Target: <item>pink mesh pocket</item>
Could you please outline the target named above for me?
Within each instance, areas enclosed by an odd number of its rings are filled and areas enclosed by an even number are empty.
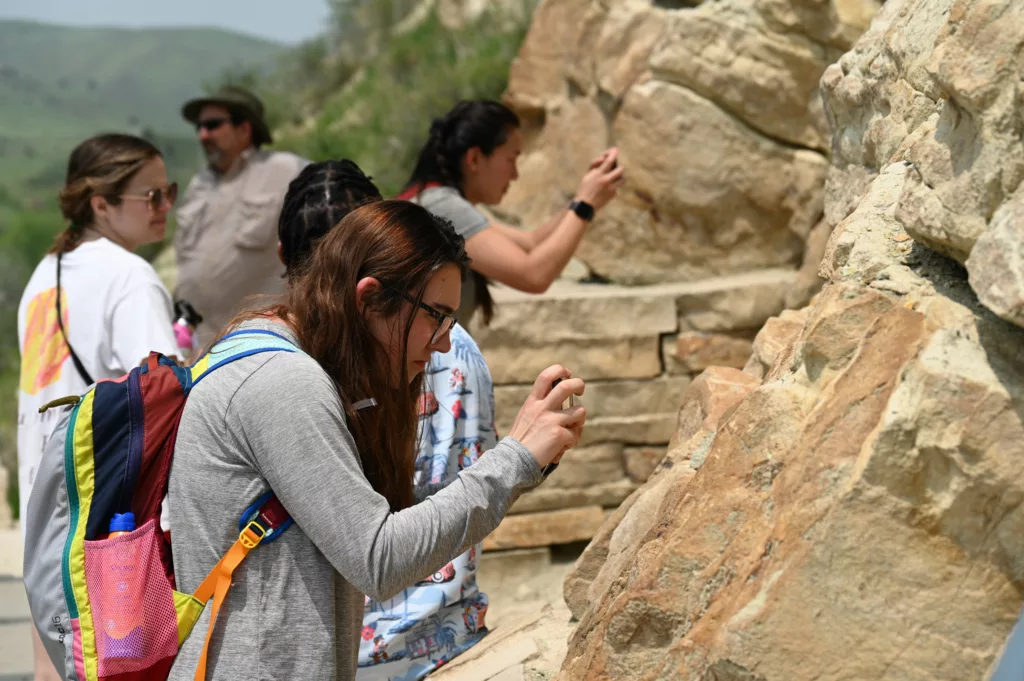
[[[178,630],[172,590],[160,558],[154,519],[128,534],[102,540],[85,542],[85,566],[87,587],[95,633],[99,676],[103,677],[145,670],[167,657],[176,655],[178,648]]]

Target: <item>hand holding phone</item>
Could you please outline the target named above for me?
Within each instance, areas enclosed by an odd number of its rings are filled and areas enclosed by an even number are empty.
[[[583,395],[586,383],[564,367],[556,364],[548,367],[540,373],[533,385],[508,434],[523,444],[530,453],[541,471],[580,441],[586,418],[585,407],[567,399],[570,394]],[[575,404],[566,411],[563,406]]]

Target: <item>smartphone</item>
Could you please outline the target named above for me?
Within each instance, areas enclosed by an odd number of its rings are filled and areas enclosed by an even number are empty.
[[[543,477],[546,478],[557,468],[559,464],[553,462],[545,466],[542,470]],[[574,404],[574,395],[570,393],[569,397],[560,405],[563,410],[571,408]],[[560,383],[564,379],[556,379],[552,385],[552,389]]]
[[[562,403],[561,408],[562,410],[568,409],[574,406],[574,396],[571,392],[567,399]],[[563,379],[556,379],[552,385],[552,389],[560,383]]]

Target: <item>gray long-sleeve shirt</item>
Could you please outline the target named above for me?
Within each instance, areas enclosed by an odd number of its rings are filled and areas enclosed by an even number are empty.
[[[387,501],[373,490],[365,476],[334,385],[316,362],[303,354],[269,353],[244,358],[217,370],[194,388],[182,415],[169,482],[169,502],[173,552],[179,591],[193,592],[238,536],[239,514],[261,494],[272,488],[297,523],[277,540],[252,551],[234,575],[232,587],[219,616],[211,646],[207,679],[354,679],[365,593],[376,600],[385,600],[439,568],[495,528],[515,498],[541,481],[539,465],[518,441],[507,438],[441,490],[409,509],[391,514]],[[209,622],[209,607],[181,650],[170,675],[171,681],[192,679]],[[248,325],[294,337],[281,325],[256,322]]]

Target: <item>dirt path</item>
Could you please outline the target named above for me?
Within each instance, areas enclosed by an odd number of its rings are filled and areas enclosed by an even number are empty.
[[[576,545],[568,547],[485,553],[482,558],[479,576],[480,589],[487,593],[490,603],[487,615],[487,623],[492,632],[480,643],[428,678],[434,681],[549,681],[557,672],[566,653],[566,642],[575,625],[570,622],[571,615],[562,598],[562,583],[583,547]]]

